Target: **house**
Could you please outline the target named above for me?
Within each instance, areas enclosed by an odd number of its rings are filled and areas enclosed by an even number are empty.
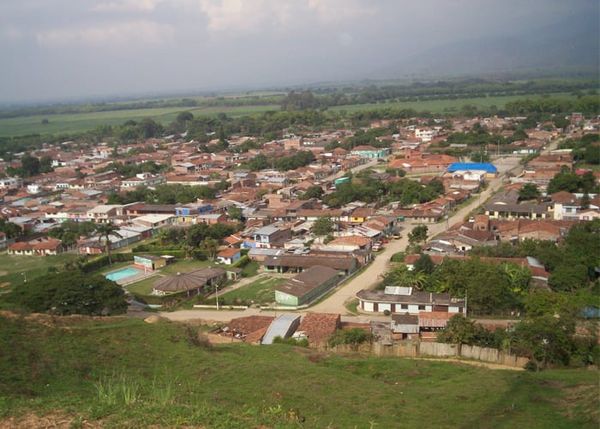
[[[384,158],[389,155],[391,149],[387,148],[376,148],[372,146],[367,145],[355,146],[351,151],[351,155],[358,156],[362,158],[375,159]]]
[[[308,304],[331,289],[338,283],[340,277],[337,269],[319,265],[314,265],[294,277],[275,289],[275,299],[277,303],[282,305],[297,306]]]
[[[241,257],[241,252],[239,248],[226,248],[217,253],[217,261],[221,263],[231,265],[238,261]]]
[[[270,316],[254,315],[252,316],[248,316],[236,318],[231,320],[222,334],[226,335],[245,342],[253,344],[260,343],[267,330],[275,318]]]
[[[88,220],[98,223],[108,223],[112,222],[117,215],[117,211],[123,207],[120,205],[98,205],[93,208],[87,212],[87,216]]]
[[[418,314],[423,311],[429,312],[436,311],[440,311],[450,313],[460,313],[464,314],[466,312],[464,299],[452,298],[448,293],[436,293],[419,291],[411,287],[401,287],[387,286],[384,291],[364,289],[355,294],[359,301],[359,310],[369,313],[380,313],[386,311],[393,313],[401,313]]]
[[[272,224],[258,229],[254,232],[254,239],[255,247],[263,248],[282,247],[285,242],[291,238],[291,229],[287,227],[283,227]]]
[[[513,219],[525,218],[530,219],[543,219],[550,218],[553,204],[549,202],[526,201],[520,202],[518,192],[513,189],[507,191],[498,193],[489,202],[484,205],[485,214],[492,219],[504,218]]]
[[[167,265],[168,259],[162,257],[151,255],[134,255],[134,265],[141,268],[145,271],[154,271],[158,269],[162,268]]]
[[[227,220],[227,216],[225,214],[221,213],[208,213],[204,214],[199,214],[196,218],[197,223],[203,223],[208,225],[212,225],[225,222]]]
[[[390,325],[392,333],[394,339],[402,340],[407,339],[419,339],[419,316],[412,314],[405,313],[403,314],[393,314],[391,317],[391,321]]]
[[[497,168],[493,164],[489,163],[476,163],[458,162],[450,164],[447,170],[450,173],[459,172],[485,172],[486,177],[493,178],[497,176],[498,172]]]
[[[279,273],[292,272],[298,273],[317,265],[326,266],[334,269],[346,275],[350,274],[356,270],[358,265],[356,258],[351,255],[343,255],[338,252],[332,252],[337,256],[308,254],[284,254],[277,256],[270,256],[266,257],[263,263],[265,270]]]
[[[311,346],[316,346],[326,344],[330,337],[335,334],[336,331],[341,328],[341,317],[339,314],[319,313],[308,312],[302,319],[297,331],[294,335],[294,338],[306,338]]]
[[[163,277],[157,280],[153,286],[152,294],[160,296],[182,293],[184,293],[188,296],[197,295],[203,293],[211,293],[216,286],[222,284],[227,280],[227,274],[225,270],[221,268],[214,268],[210,267],[185,273],[178,273],[175,275]]]
[[[266,345],[273,344],[274,339],[278,337],[283,339],[288,338],[296,331],[300,323],[300,316],[292,313],[287,313],[279,316],[270,324],[262,339],[261,344]]]
[[[61,240],[49,237],[45,237],[28,241],[11,243],[8,247],[8,254],[16,255],[41,256],[56,255],[66,250],[66,249]]]
[[[136,218],[131,221],[135,224],[150,227],[153,229],[157,229],[173,225],[176,219],[175,215],[165,214],[147,214]]]

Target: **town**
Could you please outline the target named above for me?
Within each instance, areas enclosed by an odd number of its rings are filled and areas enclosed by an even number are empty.
[[[588,0],[507,2],[399,2],[356,0],[97,0],[86,2],[0,1],[0,51],[4,60],[0,82],[0,429],[191,428],[205,429],[288,428],[597,428],[600,424],[600,61],[600,3]]]
[[[600,120],[575,113],[524,128],[525,117],[423,118],[375,120],[363,127],[289,133],[283,128],[281,138],[271,140],[244,134],[225,135],[223,128],[206,132],[205,143],[189,138],[186,132],[140,139],[128,144],[62,142],[19,154],[2,163],[2,244],[12,262],[20,257],[61,258],[66,267],[78,265],[88,274],[99,274],[125,288],[132,312],[148,306],[168,318],[231,322],[234,327],[246,320],[254,329],[227,328],[222,332],[237,339],[271,343],[274,333],[264,338],[254,331],[258,319],[264,335],[275,327],[282,338],[308,338],[326,328],[307,322],[313,329],[298,327],[299,318],[322,321],[332,336],[343,320],[388,343],[409,338],[432,342],[454,314],[511,317],[521,311],[516,293],[494,302],[477,288],[491,288],[487,283],[474,286],[469,300],[465,286],[438,288],[421,279],[446,261],[465,263],[474,257],[484,266],[500,265],[521,275],[520,289],[545,291],[573,289],[554,277],[534,254],[494,256],[494,249],[530,241],[562,243],[573,227],[600,218],[599,173],[578,166],[586,162],[597,163],[598,135]],[[448,154],[471,148],[468,143],[450,143],[479,137],[488,142],[467,156]],[[12,287],[27,287],[26,270]],[[175,125],[191,121],[191,114],[181,113]],[[288,310],[300,312],[275,318],[269,313]]]

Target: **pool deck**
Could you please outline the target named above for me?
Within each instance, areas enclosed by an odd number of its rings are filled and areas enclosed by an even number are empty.
[[[140,273],[134,275],[125,277],[115,281],[118,285],[123,286],[134,283],[153,276],[158,275],[157,271],[153,271],[145,272],[142,271],[138,268],[132,265],[130,266],[123,267],[117,270],[112,271],[105,274],[105,277],[110,274],[116,272],[132,268]]]

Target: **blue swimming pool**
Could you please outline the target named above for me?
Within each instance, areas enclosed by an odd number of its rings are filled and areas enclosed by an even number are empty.
[[[132,267],[128,267],[105,274],[105,278],[116,282],[124,279],[130,277],[140,274],[142,271]]]

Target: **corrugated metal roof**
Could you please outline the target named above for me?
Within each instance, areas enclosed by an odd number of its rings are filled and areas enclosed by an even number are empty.
[[[493,164],[489,163],[461,163],[458,162],[450,164],[447,171],[451,172],[463,170],[471,171],[478,170],[485,171],[491,173],[497,173],[497,168]]]
[[[287,313],[281,315],[274,320],[269,327],[263,338],[261,344],[272,344],[274,339],[278,336],[285,338],[292,334],[294,332],[291,332],[294,326],[299,324],[300,316],[296,314]]]

